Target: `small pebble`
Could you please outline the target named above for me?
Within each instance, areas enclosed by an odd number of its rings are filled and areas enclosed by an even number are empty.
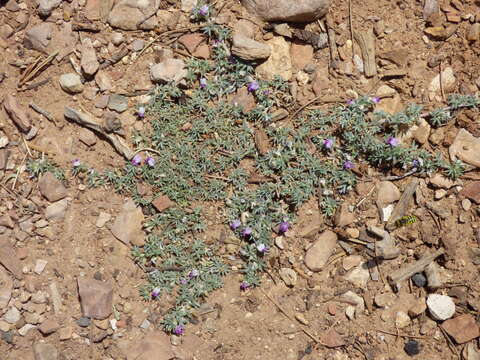
[[[86,327],[90,326],[91,321],[90,318],[86,317],[82,317],[77,320],[76,321],[77,325],[79,325],[81,327]]]
[[[35,273],[40,275],[44,270],[48,262],[48,261],[40,259],[38,259],[35,265],[34,271]]]
[[[417,287],[424,287],[426,284],[427,280],[424,275],[420,273],[417,273],[413,275],[411,279]]]
[[[420,344],[415,340],[410,340],[406,342],[404,348],[405,352],[410,356],[414,356],[419,354],[420,352]]]

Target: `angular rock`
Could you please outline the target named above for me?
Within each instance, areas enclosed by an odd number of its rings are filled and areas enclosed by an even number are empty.
[[[13,282],[10,276],[3,268],[4,267],[0,267],[0,312],[7,306],[11,298],[13,286]]]
[[[329,0],[255,0],[241,0],[241,2],[249,12],[267,21],[290,22],[312,22],[324,16],[327,12],[330,4]]]
[[[449,149],[449,155],[452,161],[457,158],[466,163],[472,165],[476,167],[480,167],[480,138],[475,137],[466,130],[461,128],[458,132],[453,143],[452,144]]]
[[[52,11],[56,8],[61,4],[62,0],[39,0],[38,13],[40,17],[46,18],[51,15]]]
[[[111,214],[104,212],[100,212],[96,222],[96,226],[99,228],[102,228],[111,218]]]
[[[317,272],[321,270],[326,264],[333,251],[336,246],[337,242],[337,234],[329,230],[327,230],[320,234],[315,242],[307,251],[304,260],[306,266],[312,271]]]
[[[57,331],[60,327],[59,323],[56,320],[52,319],[48,319],[44,321],[43,321],[39,327],[38,328],[39,331],[44,335],[48,335],[53,333]]]
[[[271,52],[270,46],[247,37],[241,34],[234,34],[232,41],[232,53],[240,58],[248,61],[252,61],[266,59],[270,56]]]
[[[64,219],[66,211],[68,207],[68,201],[67,199],[63,199],[61,200],[53,203],[46,207],[45,212],[45,218],[48,220],[60,220]]]
[[[51,202],[54,202],[62,199],[67,196],[67,190],[60,180],[57,179],[50,171],[41,176],[38,183],[40,192],[45,198]]]
[[[448,178],[441,174],[438,173],[430,177],[430,184],[431,184],[436,188],[440,188],[447,189],[447,190],[456,185],[456,183],[452,180]]]
[[[191,33],[193,34],[188,34],[181,36],[178,40],[178,42],[184,46],[191,55],[205,38],[203,35],[198,33]]]
[[[395,326],[400,329],[404,328],[410,325],[411,324],[411,320],[409,316],[405,312],[401,311],[399,311],[396,313],[395,322]]]
[[[303,221],[298,225],[297,232],[298,236],[302,238],[309,238],[313,237],[318,234],[318,233],[320,229],[323,224],[323,222],[319,216],[314,216],[313,219],[307,221]]]
[[[77,278],[78,285],[78,289],[81,305],[82,312],[83,316],[101,320],[105,319],[112,313],[113,288],[111,284],[93,279],[89,279],[82,277]]]
[[[113,89],[112,88],[112,81],[108,74],[105,72],[100,70],[96,73],[95,77],[95,81],[101,92],[105,91]]]
[[[281,268],[279,271],[279,275],[284,282],[286,286],[291,287],[295,286],[297,282],[297,274],[293,269],[289,268]]]
[[[97,138],[95,134],[91,131],[85,128],[83,128],[79,130],[78,136],[79,140],[83,143],[88,146],[92,146],[96,144],[97,140]]]
[[[108,22],[112,27],[124,30],[138,30],[136,29],[152,30],[158,23],[156,16],[151,17],[149,20],[145,21],[146,16],[156,12],[155,1],[151,0],[131,0],[127,1],[118,1],[108,15]]]
[[[271,54],[267,60],[256,68],[256,72],[259,77],[268,80],[272,80],[276,75],[280,76],[287,81],[292,78],[292,61],[290,55],[290,43],[286,41],[283,37],[274,37],[266,43],[271,49]]]
[[[36,262],[34,269],[34,272],[37,274],[41,274],[44,270],[46,266],[48,263],[48,261],[42,259],[38,259]]]
[[[427,308],[427,306],[424,298],[420,298],[408,309],[408,313],[410,317],[414,318],[417,317],[425,312]]]
[[[355,214],[354,214],[349,211],[349,207],[347,203],[343,203],[338,209],[335,214],[334,221],[336,226],[339,227],[344,227],[349,225],[355,222]]]
[[[292,43],[291,48],[291,56],[293,64],[298,70],[302,70],[308,65],[314,63],[313,57],[314,53],[313,47],[310,45],[306,45],[302,44]]]
[[[4,226],[9,228],[12,229],[14,228],[14,224],[12,219],[11,218],[8,214],[4,214],[6,215],[0,216],[0,226]]]
[[[256,107],[256,103],[255,98],[248,90],[247,88],[243,87],[239,89],[238,89],[235,95],[230,102],[232,105],[240,107],[244,113],[247,113],[251,111]]]
[[[170,200],[167,195],[161,195],[154,200],[152,201],[152,205],[160,212],[164,211],[171,207],[175,205],[175,203]]]
[[[377,294],[374,299],[375,305],[381,308],[389,307],[393,305],[397,299],[396,295],[392,293],[385,293],[381,294]]]
[[[474,23],[476,24],[472,24],[467,32],[466,37],[467,40],[470,41],[476,41],[479,39],[480,35],[480,23]]]
[[[61,88],[66,92],[70,94],[80,93],[84,90],[84,86],[79,75],[75,73],[68,73],[60,76],[59,81]]]
[[[88,20],[93,21],[106,19],[114,4],[114,0],[88,0],[85,9],[85,15]]]
[[[108,106],[109,109],[120,113],[123,112],[128,109],[128,98],[125,96],[117,94],[113,94],[109,96]]]
[[[472,315],[468,314],[463,314],[452,319],[447,320],[440,325],[449,335],[453,337],[458,344],[462,344],[470,341],[480,336],[480,331],[475,319]]]
[[[142,229],[142,224],[144,217],[141,208],[136,206],[133,200],[129,199],[123,206],[122,210],[115,220],[111,228],[112,234],[126,245],[137,245],[139,246],[144,244],[144,235]]]
[[[477,348],[477,346],[473,343],[470,343],[466,344],[462,352],[462,359],[467,360],[480,360],[480,352]]]
[[[168,58],[157,64],[154,64],[150,69],[151,80],[154,82],[165,83],[174,82],[172,83],[177,83],[186,77],[187,71],[183,60],[179,59]]]
[[[80,64],[83,71],[88,77],[93,77],[98,70],[100,65],[97,59],[95,48],[93,46],[92,41],[88,38],[84,38],[82,42],[81,51],[81,59]]]
[[[20,262],[14,247],[13,249],[12,245],[10,245],[9,240],[3,238],[0,242],[0,264],[2,265],[9,271],[18,279],[22,279],[23,275]]]
[[[58,351],[54,345],[45,343],[36,343],[33,347],[34,352],[35,360],[57,360],[58,358]]]
[[[430,294],[427,299],[427,306],[431,315],[434,320],[442,320],[440,321],[446,320],[450,318],[454,315],[455,311],[455,304],[449,296],[437,294]]]
[[[463,196],[471,200],[477,204],[480,204],[480,181],[476,181],[469,183],[463,187],[464,188],[460,191],[460,196]]]
[[[45,22],[40,24],[33,27],[26,31],[24,39],[24,46],[29,49],[33,49],[45,53],[52,37],[52,33],[54,28],[54,24]]]
[[[350,282],[354,285],[359,288],[365,288],[369,279],[370,279],[370,273],[368,269],[367,264],[366,262],[362,262],[353,269],[348,273],[345,275],[345,279]]]
[[[455,76],[452,68],[450,67],[446,67],[442,72],[441,74],[442,78],[442,84],[444,91],[451,91],[454,89],[456,81],[456,77]],[[431,93],[439,93],[441,89],[440,86],[440,74],[437,74],[432,80],[427,90]]]
[[[15,124],[22,132],[27,133],[31,129],[31,125],[29,117],[25,110],[18,104],[14,96],[10,95],[6,95],[4,99],[3,104],[5,110]]]
[[[21,316],[20,312],[16,307],[12,306],[13,307],[9,308],[7,312],[3,315],[2,319],[7,322],[11,324],[15,324],[16,323],[20,320]]]

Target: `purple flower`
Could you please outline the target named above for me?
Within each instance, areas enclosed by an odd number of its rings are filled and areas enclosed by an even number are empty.
[[[189,281],[188,280],[184,278],[182,278],[179,280],[180,284],[184,285],[185,284]]]
[[[240,285],[240,289],[243,291],[247,290],[250,286],[251,285],[247,282],[243,281]]]
[[[146,161],[146,164],[150,167],[154,167],[155,165],[155,160],[154,158],[149,156],[148,158],[147,156],[145,163]]]
[[[348,160],[343,163],[343,168],[347,170],[351,169],[355,166],[354,165],[350,160],[349,162]]]
[[[231,224],[230,222],[230,226],[231,230],[235,230],[239,228],[241,225],[241,221],[237,219],[238,220],[234,220]]]
[[[323,141],[323,143],[324,147],[329,150],[333,147],[333,140],[329,138],[328,138]]]
[[[173,332],[174,334],[180,336],[178,335],[183,335],[184,333],[184,327],[183,325],[180,325],[176,326]]]
[[[268,247],[265,244],[261,243],[263,244],[258,244],[257,246],[257,250],[261,253],[263,254],[267,252],[268,251]]]
[[[142,105],[142,107],[139,107],[138,111],[137,109],[137,113],[138,117],[143,118],[145,115],[145,109]]]
[[[290,224],[286,221],[282,221],[279,226],[279,231],[280,233],[284,233],[288,231],[290,227]]]
[[[270,91],[268,89],[263,91],[263,95],[267,96],[270,95]]]
[[[202,16],[207,16],[209,11],[209,9],[208,5],[203,5],[198,11],[198,13]]]
[[[200,81],[200,88],[202,88],[202,89],[206,87],[207,85],[207,79],[205,78],[201,78]]]
[[[142,157],[138,154],[136,154],[132,159],[131,161],[132,165],[137,166],[141,165],[142,161]]]
[[[78,167],[82,164],[81,163],[79,159],[74,159],[72,162],[72,166],[74,167]]]
[[[248,237],[252,234],[253,230],[249,227],[245,227],[247,228],[243,229],[241,233],[243,237]]]
[[[151,297],[154,298],[158,297],[159,296],[161,291],[160,288],[157,287],[153,289],[151,293]]]
[[[353,99],[351,99],[347,101],[347,105],[353,105],[355,102],[355,100]]]
[[[399,145],[399,142],[397,138],[393,137],[389,137],[386,142],[386,143],[392,147],[395,147]]]
[[[380,98],[378,97],[375,97],[371,98],[371,101],[376,104],[378,104],[380,102]]]
[[[421,166],[421,161],[420,161],[416,159],[415,158],[412,162],[412,166],[416,168],[417,168]]]
[[[259,85],[257,81],[252,81],[247,85],[247,89],[249,92],[253,92],[259,89]]]
[[[196,269],[194,269],[190,271],[188,275],[189,278],[191,279],[195,277],[198,277],[199,275],[199,271]]]

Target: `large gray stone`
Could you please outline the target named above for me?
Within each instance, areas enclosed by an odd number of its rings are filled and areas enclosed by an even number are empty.
[[[254,14],[267,21],[303,22],[312,22],[324,16],[327,12],[330,4],[330,0],[240,0],[250,13]]]

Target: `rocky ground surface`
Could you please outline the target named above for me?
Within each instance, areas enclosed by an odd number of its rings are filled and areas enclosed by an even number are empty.
[[[334,218],[334,227],[321,224],[316,199],[310,201],[299,211],[299,220],[286,234],[274,240],[278,251],[261,287],[241,292],[237,274],[228,275],[224,287],[206,299],[197,319],[182,336],[167,335],[160,329],[163,302],[144,302],[137,293],[146,276],[134,262],[122,238],[139,230],[144,216],[110,188],[90,189],[73,177],[61,182],[48,172],[37,181],[24,169],[28,160],[47,156],[64,168],[71,168],[72,160],[79,158],[100,168],[122,166],[131,153],[127,145],[133,130],[143,131],[147,120],[135,115],[139,104],[148,102],[148,93],[157,82],[181,81],[185,75],[183,59],[193,57],[209,59],[212,46],[190,20],[196,0],[69,0],[12,0],[0,2],[0,200],[0,351],[2,359],[145,359],[379,359],[480,359],[478,348],[480,299],[478,277],[480,230],[480,124],[476,110],[464,110],[447,126],[434,128],[422,121],[401,141],[413,141],[448,157],[456,156],[471,167],[457,182],[438,174],[422,178],[407,177],[389,181],[370,168]],[[266,59],[255,69],[262,79],[278,74],[289,80],[297,107],[286,109],[291,115],[302,106],[313,107],[362,95],[379,96],[378,108],[394,114],[410,102],[422,104],[429,110],[443,105],[449,93],[476,94],[480,87],[480,9],[477,1],[413,1],[366,0],[336,1],[329,7],[326,21],[314,20],[328,9],[324,0],[304,13],[273,6],[261,7],[262,1],[244,1],[248,10],[237,1],[219,0],[209,5],[216,22],[233,28],[232,54],[247,60]],[[119,123],[125,140],[113,148],[107,134],[100,135],[65,117],[65,107],[80,110],[115,127]],[[396,203],[415,199],[410,212],[420,220],[391,232],[383,228]],[[372,251],[383,251],[383,262],[372,260]],[[251,99],[245,94],[238,99],[246,106]],[[294,24],[299,20],[307,21],[307,25]]]

